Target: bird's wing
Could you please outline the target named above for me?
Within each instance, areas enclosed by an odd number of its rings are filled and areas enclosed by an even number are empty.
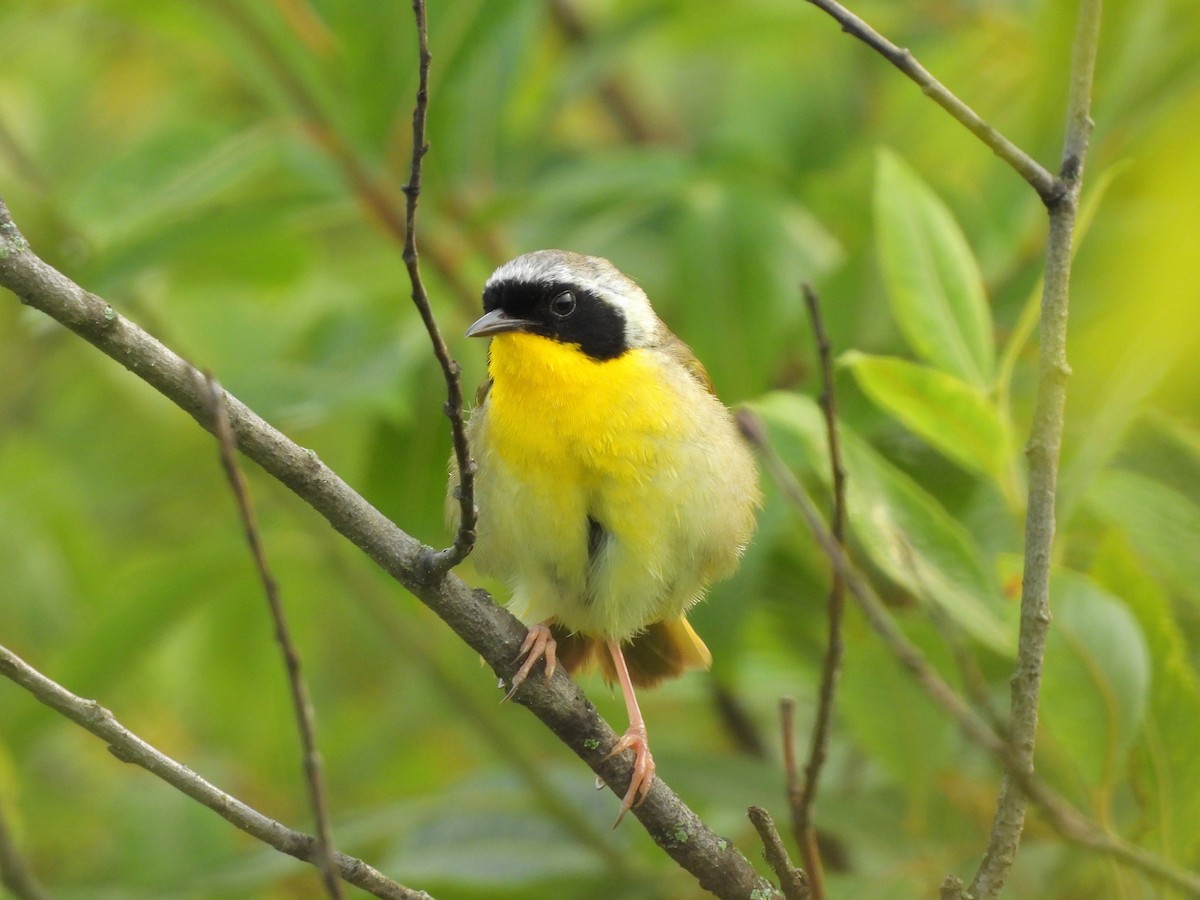
[[[715,390],[710,378],[704,366],[689,347],[685,343],[664,327],[660,349],[680,364],[707,391],[715,396]]]

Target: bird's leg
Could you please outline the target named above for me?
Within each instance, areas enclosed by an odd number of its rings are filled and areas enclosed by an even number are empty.
[[[655,763],[649,750],[647,731],[634,691],[633,685],[618,641],[609,640],[607,645],[613,660],[625,701],[630,723],[628,729],[616,743],[606,759],[630,749],[634,752],[633,771],[628,789],[622,801],[620,811],[613,827],[619,825],[626,812],[643,801],[653,782],[655,771]]]
[[[556,652],[556,643],[547,623],[539,623],[529,628],[515,661],[524,660],[512,678],[510,689],[501,702],[505,702],[511,699],[539,659],[545,658],[545,677],[548,681],[553,675],[557,667]]]

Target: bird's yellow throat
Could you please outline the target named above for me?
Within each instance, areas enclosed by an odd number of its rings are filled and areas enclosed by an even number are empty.
[[[596,361],[574,346],[524,332],[496,335],[491,344],[489,369],[492,379],[489,430],[494,449],[510,465],[527,471],[581,478],[600,476],[639,481],[656,465],[663,439],[679,430],[679,412],[672,393],[663,386],[661,370],[644,350],[630,350],[615,359]]]

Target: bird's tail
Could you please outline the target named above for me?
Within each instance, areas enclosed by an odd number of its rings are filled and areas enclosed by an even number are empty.
[[[713,660],[709,650],[684,617],[680,617],[653,623],[633,637],[623,642],[620,646],[635,687],[652,686],[665,679],[675,677],[692,668],[708,668]],[[552,622],[551,629],[556,642],[558,660],[572,673],[583,671],[598,663],[603,677],[609,684],[617,681],[616,670],[602,638],[570,632]]]

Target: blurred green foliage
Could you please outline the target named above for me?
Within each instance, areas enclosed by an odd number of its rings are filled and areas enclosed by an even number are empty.
[[[896,72],[802,1],[577,0],[584,33],[568,28],[559,4],[513,0],[431,3],[432,95],[420,224],[425,274],[440,321],[472,384],[483,373],[483,348],[460,339],[489,270],[515,253],[551,245],[607,256],[643,283],[665,321],[697,350],[727,402],[751,401],[767,416],[780,449],[816,490],[827,491],[815,371],[798,283],[816,283],[837,349],[855,554],[943,675],[962,682],[952,648],[964,646],[998,708],[1006,705],[1020,575],[1024,443],[1032,399],[1043,210],[1026,185]],[[440,377],[412,308],[397,243],[366,208],[342,168],[349,158],[399,204],[407,170],[416,51],[409,4],[310,0],[27,0],[0,6],[0,190],[37,252],[164,340],[325,460],[410,533],[438,545],[447,442]],[[1200,562],[1200,272],[1193,262],[1200,187],[1200,19],[1191,0],[1148,0],[1106,9],[1085,195],[1087,229],[1073,278],[1070,393],[1039,770],[1100,823],[1186,867],[1200,864]],[[0,307],[0,642],[227,790],[294,827],[311,828],[281,661],[211,441],[187,417],[84,343],[13,301]],[[616,803],[523,709],[507,707],[468,649],[279,486],[251,471],[252,487],[315,701],[338,846],[439,897],[687,897],[699,891],[633,823],[608,831]],[[314,871],[261,847],[144,773],[117,764],[97,742],[10,685],[0,684],[0,799],[41,879],[61,898],[315,897]],[[743,569],[694,614],[716,657],[713,673],[667,685],[643,699],[661,773],[706,820],[758,859],[744,807],[761,803],[785,822],[776,701],[793,694],[808,729],[823,640],[827,565],[790,512],[772,495]],[[817,818],[842,860],[830,883],[834,897],[928,897],[947,872],[971,874],[983,847],[998,779],[994,767],[931,705],[851,611],[841,698]],[[1019,144],[1052,167],[1059,150],[1073,7],[1055,0],[860,2],[854,6]],[[1147,879],[1067,845],[1033,815],[1010,886],[1012,897],[1164,897]],[[621,700],[589,680],[601,712],[619,722]],[[750,724],[734,730],[730,703]]]

